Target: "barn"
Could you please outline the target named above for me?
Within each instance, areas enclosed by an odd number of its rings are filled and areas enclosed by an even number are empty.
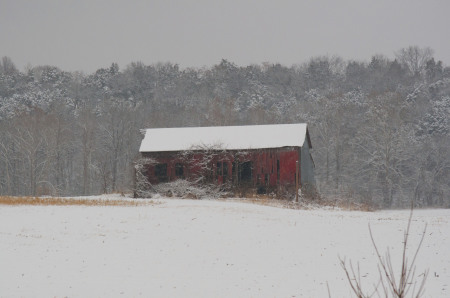
[[[295,190],[306,185],[314,185],[314,163],[311,154],[312,147],[307,124],[294,124],[200,127],[164,128],[146,129],[139,151],[143,160],[152,161],[145,165],[144,173],[150,183],[155,184],[181,179],[196,180],[211,183],[224,184],[234,187],[242,187],[251,188],[260,193],[283,189]]]

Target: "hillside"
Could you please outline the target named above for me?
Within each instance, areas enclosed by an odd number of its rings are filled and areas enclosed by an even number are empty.
[[[335,195],[383,208],[408,207],[413,199],[417,208],[450,207],[450,120],[450,67],[433,57],[431,49],[413,46],[400,50],[394,59],[375,54],[369,61],[346,60],[339,57],[313,57],[301,64],[289,66],[268,63],[260,65],[239,66],[225,59],[210,67],[198,69],[183,69],[172,63],[147,65],[136,61],[120,70],[117,62],[88,75],[65,71],[55,66],[46,65],[33,67],[24,72],[18,70],[10,58],[4,56],[0,65],[0,195],[27,196],[45,195],[72,196],[131,191],[133,166],[139,156],[142,129],[156,128],[232,126],[307,123],[311,138],[317,188],[323,196]],[[422,64],[411,67],[417,60],[409,60],[407,53],[419,53]],[[258,132],[257,137],[267,141],[267,136]]]

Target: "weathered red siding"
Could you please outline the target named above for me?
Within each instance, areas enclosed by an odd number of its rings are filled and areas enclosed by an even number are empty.
[[[296,147],[286,147],[288,148],[269,149],[249,150],[236,152],[230,151],[218,154],[212,157],[208,165],[210,170],[209,175],[211,180],[219,184],[230,181],[236,184],[236,180],[238,176],[236,170],[233,174],[233,162],[236,167],[246,161],[252,161],[251,181],[252,187],[275,188],[278,186],[295,186],[296,163],[299,159],[300,148]],[[154,153],[143,153],[144,157],[153,158],[159,164],[167,164],[167,172],[165,178],[159,179],[155,174],[156,165],[147,165],[146,173],[150,183],[155,184],[160,182],[173,181],[180,178],[187,179],[191,179],[202,172],[201,165],[201,161],[204,160],[206,154],[201,152],[190,153],[188,161],[181,156],[180,152],[158,152]],[[183,175],[178,177],[176,174],[176,164],[184,164]],[[217,167],[218,162],[222,168],[220,172]],[[226,173],[222,172],[226,169]],[[227,166],[223,165],[226,162]]]

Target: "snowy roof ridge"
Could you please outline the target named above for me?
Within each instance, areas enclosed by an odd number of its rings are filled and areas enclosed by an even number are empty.
[[[139,152],[154,152],[177,151],[192,150],[196,148],[217,147],[217,143],[222,145],[219,149],[234,150],[275,148],[295,146],[302,147],[307,136],[307,123],[298,123],[296,124],[253,125],[245,126],[225,126],[203,127],[160,128],[146,129],[144,138],[142,141]]]

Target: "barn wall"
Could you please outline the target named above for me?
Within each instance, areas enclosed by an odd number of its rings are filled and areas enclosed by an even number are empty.
[[[314,165],[310,152],[310,148],[309,143],[306,139],[305,142],[302,148],[301,149],[301,183],[302,185],[309,184],[315,185],[314,170]]]
[[[286,186],[291,187],[295,186],[295,172],[296,162],[299,156],[299,147],[287,147],[285,148],[235,151],[227,151],[224,153],[211,153],[193,152],[183,155],[179,152],[168,152],[142,153],[143,157],[147,157],[155,159],[158,164],[166,164],[165,175],[155,176],[156,172],[161,173],[161,169],[158,170],[159,165],[146,165],[146,172],[149,182],[154,184],[182,179],[188,179],[193,180],[201,174],[206,178],[207,182],[212,182],[220,184],[225,183],[231,183],[234,185],[239,185],[244,184],[265,191],[276,188],[278,186]],[[251,162],[251,180],[245,181],[243,174],[244,162]],[[180,170],[177,171],[177,164],[183,164],[183,174],[180,176]],[[209,171],[202,170],[202,164],[208,168]],[[204,164],[204,160],[208,160],[208,166]]]

